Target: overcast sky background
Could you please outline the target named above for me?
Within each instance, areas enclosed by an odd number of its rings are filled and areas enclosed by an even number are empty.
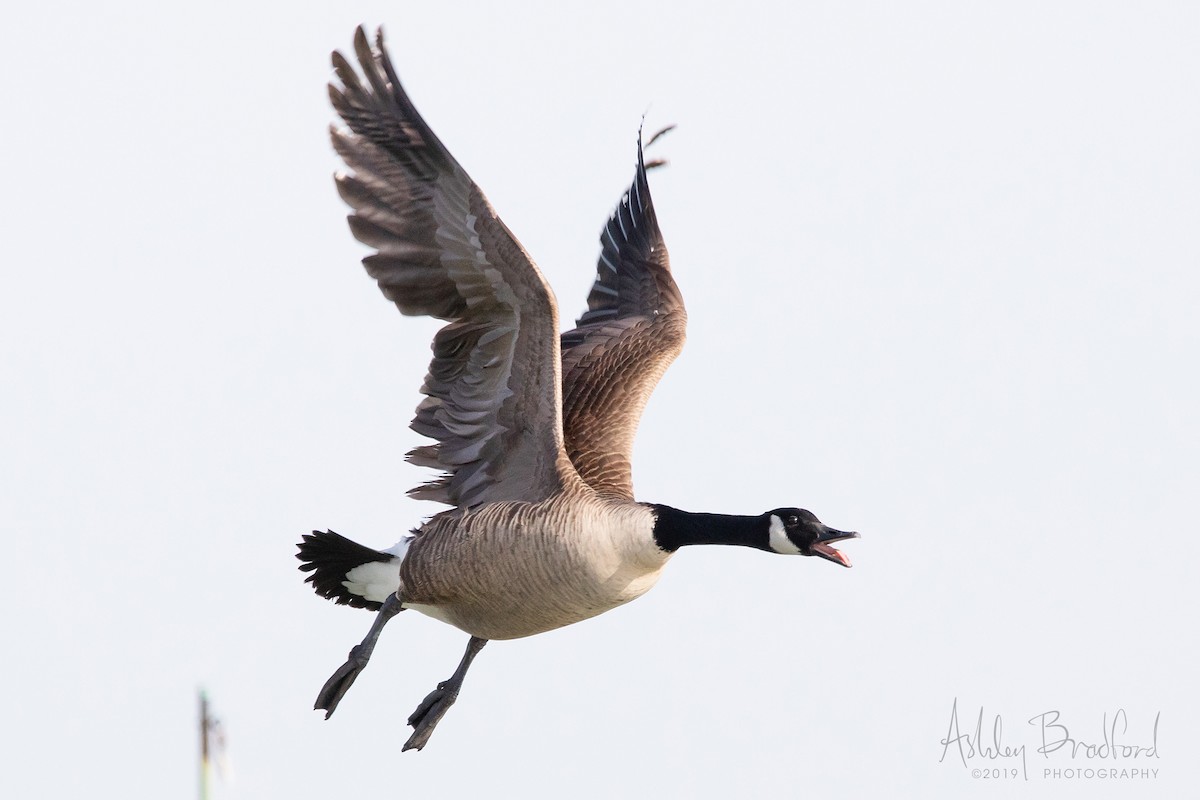
[[[234,776],[213,798],[681,796],[1182,797],[1200,787],[1196,555],[1200,387],[1200,7],[1193,3],[535,3],[393,2],[18,5],[6,10],[0,45],[4,127],[0,315],[0,519],[4,523],[2,797],[194,797],[197,686],[206,685],[227,728]],[[638,496],[695,510],[753,513],[794,503],[864,537],[845,546],[855,568],[734,548],[694,548],[676,556],[657,588],[638,602],[568,629],[487,648],[425,752],[400,754],[407,714],[457,663],[467,636],[416,613],[398,618],[332,721],[310,710],[317,691],[372,619],[315,597],[296,570],[294,544],[305,531],[328,527],[380,548],[438,508],[403,496],[427,475],[402,461],[434,324],[401,318],[364,274],[330,176],[338,165],[327,139],[329,51],[348,48],[356,23],[385,24],[396,66],[422,113],[483,189],[556,287],[565,325],[583,309],[603,223],[634,172],[636,126],[680,125],[652,154],[672,160],[650,183],[690,318],[689,344],[649,404],[636,447]],[[1040,754],[1032,717],[1056,709],[1073,738],[1095,744],[1119,708],[1128,714],[1123,742],[1150,745],[1158,713],[1158,758],[1133,761]],[[1025,747],[1029,781],[972,778],[971,769],[1019,764],[941,757],[955,699],[965,733],[1000,714],[1005,745]],[[1046,779],[1042,769],[1157,768],[1156,779]]]

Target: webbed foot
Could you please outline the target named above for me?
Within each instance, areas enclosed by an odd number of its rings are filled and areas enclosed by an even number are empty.
[[[439,722],[457,699],[467,670],[474,658],[488,641],[472,636],[465,653],[455,673],[448,679],[439,683],[436,689],[428,694],[408,719],[408,724],[413,727],[414,731],[402,748],[403,752],[411,749],[422,750]]]
[[[351,649],[347,661],[326,681],[319,694],[314,705],[314,710],[326,710],[325,719],[329,719],[342,698],[353,684],[359,674],[369,663],[370,654],[362,655],[362,645],[357,645]]]
[[[368,664],[375,645],[384,626],[394,616],[404,609],[396,594],[392,594],[382,605],[368,634],[361,643],[352,648],[345,663],[326,681],[319,694],[314,705],[314,710],[326,710],[325,718],[329,719],[343,697],[353,684],[359,674]]]

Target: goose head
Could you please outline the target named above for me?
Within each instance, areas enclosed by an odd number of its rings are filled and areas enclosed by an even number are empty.
[[[848,557],[831,545],[835,542],[859,537],[858,532],[847,532],[834,529],[824,524],[810,511],[797,508],[780,508],[766,513],[770,549],[777,553],[818,556],[846,567],[852,566]]]

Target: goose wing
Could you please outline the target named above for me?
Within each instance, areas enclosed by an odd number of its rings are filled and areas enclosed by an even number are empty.
[[[408,453],[409,462],[442,470],[440,478],[409,491],[412,496],[465,507],[500,500],[539,500],[559,490],[571,468],[563,450],[557,310],[552,292],[529,255],[501,221],[481,191],[422,119],[398,80],[379,31],[373,51],[361,26],[353,43],[362,78],[339,52],[332,55],[337,81],[330,84],[330,100],[347,127],[331,130],[333,144],[351,173],[336,176],[340,196],[354,209],[348,219],[355,237],[376,250],[362,261],[385,295],[406,315],[426,315],[449,321],[433,338],[433,358],[421,390],[424,396],[410,427],[437,441]]]
[[[644,406],[664,372],[681,350],[685,341],[686,315],[682,297],[670,273],[668,254],[656,217],[648,185],[640,130],[637,167],[633,182],[602,231],[597,276],[588,297],[588,310],[576,321],[576,327],[562,335],[564,427],[567,453],[579,474],[597,492],[633,500],[631,457],[634,437]]]

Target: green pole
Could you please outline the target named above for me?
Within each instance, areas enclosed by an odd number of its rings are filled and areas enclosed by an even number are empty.
[[[208,699],[204,690],[200,688],[199,695],[200,729],[200,758],[199,781],[199,800],[209,800],[209,779],[210,765],[209,736],[211,724],[210,720]]]

